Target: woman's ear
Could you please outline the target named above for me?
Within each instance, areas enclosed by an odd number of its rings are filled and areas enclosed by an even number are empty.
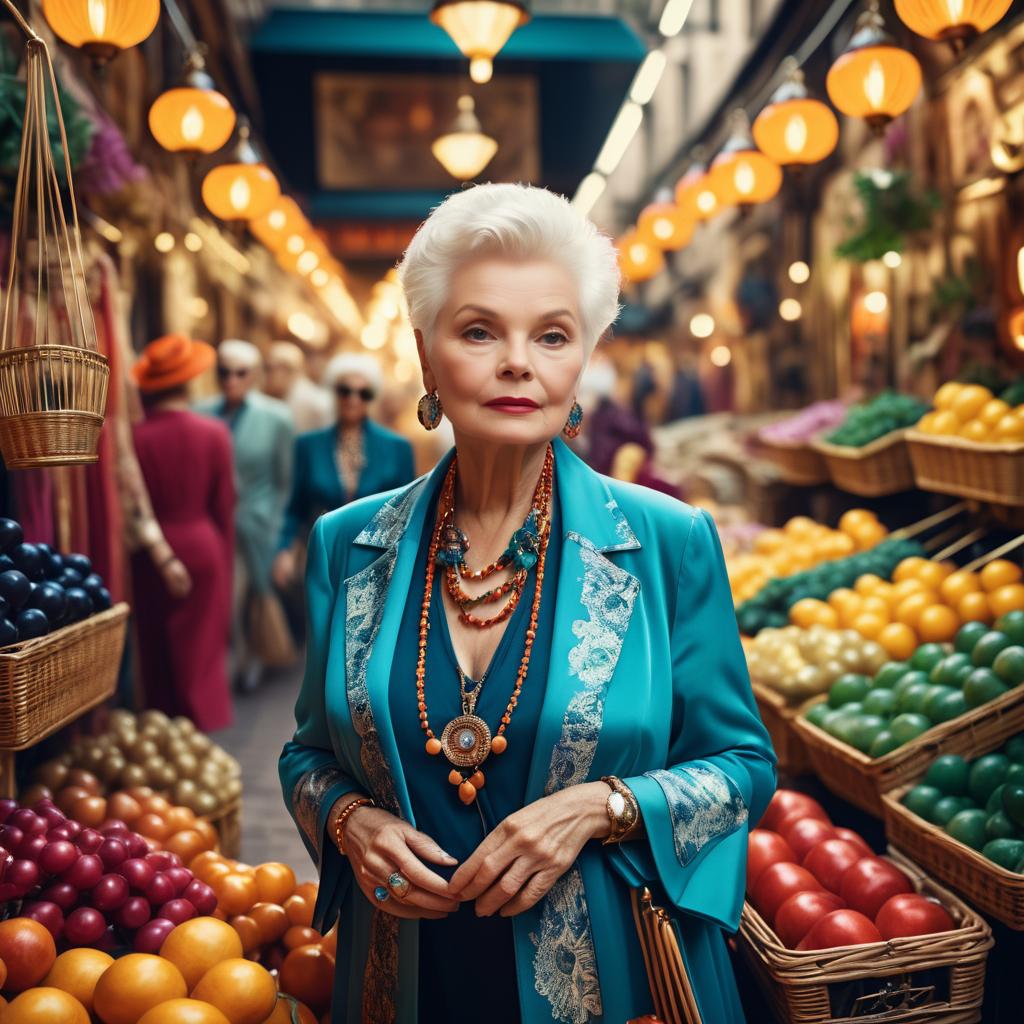
[[[422,376],[423,381],[426,392],[430,393],[436,390],[436,382],[428,360],[423,333],[421,330],[415,328],[414,333],[416,340],[418,354],[421,366]]]

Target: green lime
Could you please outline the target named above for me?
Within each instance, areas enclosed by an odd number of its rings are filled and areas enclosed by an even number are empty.
[[[987,817],[984,811],[977,809],[970,809],[959,812],[949,820],[946,826],[947,833],[955,839],[976,850],[981,850],[987,841]]]
[[[963,810],[973,809],[973,802],[967,796],[946,796],[937,801],[933,809],[933,823],[943,827],[958,813]]]
[[[1003,796],[1007,783],[1003,782],[992,791],[987,800],[984,808],[990,815],[1003,810]]]
[[[831,707],[836,708],[856,702],[861,702],[870,690],[870,679],[866,676],[852,673],[848,673],[839,677],[833,684],[829,691],[828,701]]]
[[[859,722],[862,717],[859,712],[855,714],[842,714],[835,724],[833,730],[833,735],[841,741],[855,747],[854,738],[857,733]]]
[[[1011,819],[1019,826],[1024,827],[1024,785],[1014,784],[1007,784],[1003,792],[1003,809]]]
[[[823,720],[833,710],[825,700],[811,707],[805,714],[805,719],[820,728],[823,726]]]
[[[914,739],[932,727],[931,721],[919,713],[902,713],[894,718],[889,725],[889,729],[896,740],[902,744]]]
[[[884,728],[877,736],[869,751],[869,756],[873,759],[881,758],[901,746],[901,743],[894,738],[890,730]]]
[[[829,734],[835,736],[835,726],[845,717],[841,711],[836,709],[828,708],[828,712],[822,717],[821,728]]]
[[[1011,761],[1006,778],[1007,783],[1024,783],[1024,765]]]
[[[983,855],[1005,869],[1013,871],[1024,857],[1024,840],[1008,838],[993,838],[983,846],[982,851]]]
[[[1017,645],[1005,648],[997,655],[992,666],[993,670],[1007,685],[1012,687],[1024,682],[1024,647]]]
[[[955,653],[943,658],[932,670],[929,676],[930,682],[936,685],[951,686],[960,686],[973,667],[970,656],[964,653]]]
[[[920,708],[911,708],[911,710],[918,710],[934,722],[940,721],[939,713],[944,703],[951,695],[962,696],[960,689],[942,685],[931,687]]]
[[[915,712],[920,713],[926,697],[930,695],[932,688],[928,683],[914,683],[903,690],[897,697],[899,710],[903,712]]]
[[[946,795],[957,796],[965,795],[967,791],[969,772],[969,767],[965,759],[957,755],[941,755],[934,760],[928,769],[923,780],[926,784],[935,786]]]
[[[891,689],[901,677],[911,670],[908,663],[900,661],[892,661],[883,664],[876,674],[872,683],[873,688]]]
[[[903,692],[911,686],[920,685],[930,685],[927,673],[917,670],[913,670],[906,673],[896,682],[892,688],[892,692],[899,698]]]
[[[949,721],[965,713],[968,709],[963,693],[959,691],[955,691],[943,696],[935,701],[930,709],[932,720],[937,723]]]
[[[930,672],[946,655],[946,649],[939,643],[926,643],[917,648],[910,660],[912,668],[925,672]]]
[[[1015,645],[1024,645],[1024,611],[1019,610],[1009,612],[997,619],[994,628],[1008,636]]]
[[[928,685],[923,691],[908,691],[907,701],[908,705],[905,710],[923,714],[928,718],[927,707],[930,702],[941,698],[953,689],[941,686]]]
[[[972,663],[978,667],[991,667],[999,653],[1013,644],[1007,634],[994,630],[986,633],[977,641],[972,653]]]
[[[911,789],[904,797],[902,802],[913,813],[926,820],[931,821],[935,806],[944,794],[935,786],[919,784]]]
[[[1009,689],[991,669],[986,667],[979,667],[970,674],[963,685],[963,694],[968,708],[976,708],[1007,693]]]
[[[1010,739],[1005,745],[1003,749],[1011,761],[1024,765],[1024,734],[1020,734]]]
[[[970,655],[979,639],[988,632],[988,627],[982,622],[968,622],[957,632],[954,642],[956,652]]]
[[[983,807],[994,790],[1005,782],[1009,764],[1008,758],[1003,754],[993,753],[981,757],[974,761],[970,768],[968,780],[968,793],[979,807]]]
[[[855,717],[854,722],[849,733],[851,745],[862,752],[868,754],[878,736],[885,728],[887,720],[880,716],[866,713]]]
[[[898,712],[897,698],[889,689],[874,689],[867,694],[862,703],[864,712],[873,715],[878,715],[888,718]]]
[[[1021,830],[1001,809],[990,814],[986,828],[989,839],[1021,839]]]

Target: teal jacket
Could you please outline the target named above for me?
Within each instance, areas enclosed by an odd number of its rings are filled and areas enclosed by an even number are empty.
[[[408,483],[414,476],[414,463],[412,446],[404,437],[367,419],[363,427],[364,467],[360,474],[355,494],[347,497],[343,492],[336,459],[337,425],[328,428],[299,435],[295,440],[291,495],[285,513],[279,548],[287,548],[303,533],[321,513],[338,508],[347,501],[394,489]]]
[[[614,847],[591,842],[538,905],[514,918],[522,1020],[620,1024],[653,1008],[629,902],[629,886],[646,883],[675,915],[705,1024],[737,1024],[742,1018],[722,933],[736,929],[743,902],[747,831],[763,812],[775,786],[775,758],[752,697],[719,541],[709,516],[661,494],[599,476],[556,439],[555,481],[563,514],[563,546],[546,691],[527,784],[527,800],[606,775],[618,775],[632,788],[641,806],[646,836]],[[306,673],[296,708],[297,730],[281,755],[280,772],[285,799],[321,874],[315,922],[326,928],[341,914],[333,1022],[417,1022],[418,922],[400,920],[372,907],[352,880],[351,868],[324,833],[330,807],[347,791],[369,793],[379,805],[415,824],[388,714],[390,672],[403,606],[420,584],[416,555],[421,531],[452,453],[428,475],[395,492],[358,501],[319,519],[310,537],[307,582],[309,629]]]

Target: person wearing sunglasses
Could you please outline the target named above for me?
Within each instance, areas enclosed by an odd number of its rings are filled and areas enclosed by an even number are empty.
[[[198,403],[197,410],[225,422],[232,433],[237,497],[233,643],[235,685],[241,691],[255,690],[267,664],[285,662],[294,656],[285,619],[273,590],[271,568],[291,483],[294,431],[292,417],[286,405],[257,391],[264,366],[259,348],[245,340],[224,340],[218,348],[216,369],[221,395]]]
[[[307,374],[306,357],[300,346],[288,341],[275,341],[270,345],[267,357],[265,378],[262,391],[267,394],[285,403],[291,412],[297,433],[301,434],[328,427],[334,420],[333,396],[325,389],[314,383]]]
[[[274,566],[274,579],[280,588],[286,588],[297,578],[307,533],[318,516],[358,498],[395,488],[411,481],[415,475],[412,445],[405,438],[375,422],[369,414],[383,383],[380,365],[371,355],[344,353],[333,358],[325,370],[324,383],[335,397],[336,423],[329,428],[300,435],[295,444],[293,483]]]

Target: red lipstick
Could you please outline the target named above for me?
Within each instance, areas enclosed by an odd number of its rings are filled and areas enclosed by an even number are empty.
[[[510,414],[524,414],[539,409],[540,405],[533,400],[525,397],[503,396],[491,400],[485,403],[487,407]]]

